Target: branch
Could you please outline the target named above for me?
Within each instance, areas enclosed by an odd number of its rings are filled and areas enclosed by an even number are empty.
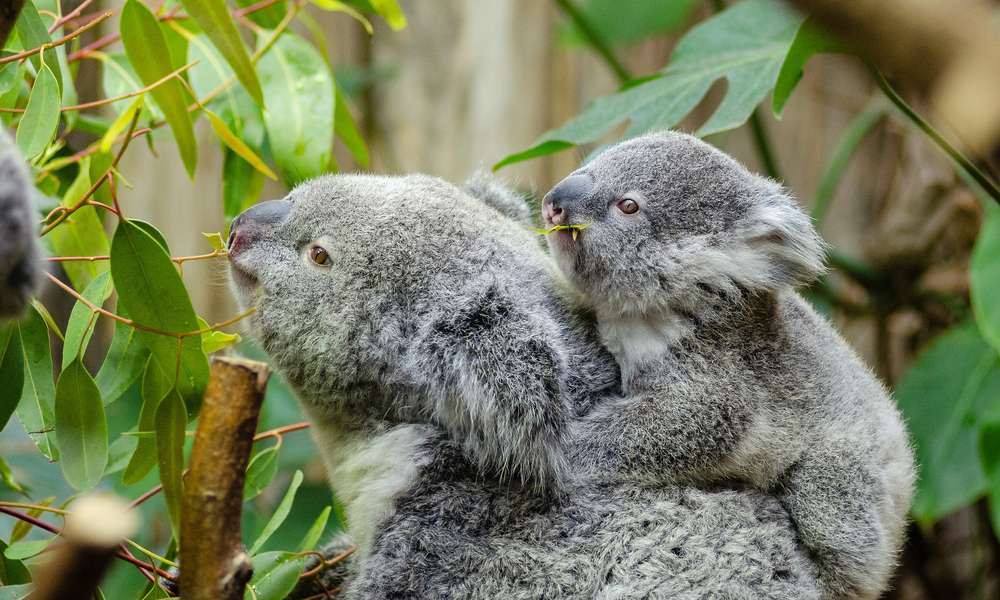
[[[254,433],[270,370],[264,363],[231,358],[216,358],[213,363],[191,455],[184,493],[180,538],[181,587],[186,600],[239,600],[243,598],[244,588],[253,572],[242,544],[241,515],[245,474],[253,444]]]
[[[0,65],[30,57],[47,49],[57,47],[63,45],[81,35],[88,30],[94,27],[104,20],[113,15],[110,11],[102,14],[85,25],[77,29],[71,33],[53,42],[15,54],[0,58]]]
[[[554,0],[563,13],[571,20],[576,28],[589,44],[601,57],[609,68],[616,76],[622,85],[632,79],[632,75],[615,54],[612,48],[600,33],[571,0]]]
[[[61,541],[53,545],[52,556],[42,565],[34,578],[35,588],[31,595],[31,600],[87,600],[92,598],[102,578],[119,551],[119,546],[138,526],[136,515],[128,512],[128,505],[114,496],[95,494],[78,499],[73,504],[66,518]]]

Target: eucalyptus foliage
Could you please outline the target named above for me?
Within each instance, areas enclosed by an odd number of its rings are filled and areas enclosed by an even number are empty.
[[[208,356],[241,340],[223,329],[245,314],[213,326],[197,315],[180,267],[187,260],[216,259],[226,254],[220,234],[209,235],[203,255],[173,257],[166,239],[153,224],[129,218],[115,195],[119,185],[132,185],[117,168],[130,143],[151,143],[161,152],[177,152],[191,177],[200,167],[195,125],[205,119],[225,154],[221,188],[228,220],[258,200],[264,178],[282,178],[286,185],[335,169],[332,150],[338,137],[361,165],[367,164],[367,149],[337,84],[325,48],[294,32],[308,11],[338,11],[371,32],[370,18],[383,17],[394,30],[407,23],[395,0],[284,0],[272,2],[193,0],[159,3],[131,0],[105,7],[118,15],[116,28],[105,9],[64,16],[58,0],[28,0],[0,55],[0,116],[31,166],[38,189],[40,233],[51,257],[63,268],[66,280],[53,282],[76,300],[63,329],[37,300],[22,321],[0,324],[0,424],[5,440],[30,439],[41,462],[18,454],[0,457],[0,505],[59,526],[58,515],[77,493],[103,487],[140,501],[148,519],[134,548],[140,560],[167,569],[176,553],[186,452],[209,375]],[[308,450],[279,434],[268,434],[250,464],[246,485],[248,541],[256,571],[246,596],[261,600],[283,598],[302,574],[309,552],[336,521],[327,490],[309,489],[297,468],[311,456]],[[33,560],[53,539],[52,534],[4,516],[0,530],[0,597],[21,598],[30,582]],[[105,584],[108,597],[160,598],[167,592],[121,566]],[[274,380],[262,419],[264,425],[286,425],[299,419],[280,381]],[[79,100],[77,72],[84,61],[99,65],[102,96],[84,103]],[[113,320],[113,334],[99,366],[88,351],[101,320]],[[83,44],[80,34],[101,23],[104,36]],[[280,503],[281,483],[295,471]],[[159,483],[163,494],[141,495]],[[53,341],[62,347],[54,357]]]

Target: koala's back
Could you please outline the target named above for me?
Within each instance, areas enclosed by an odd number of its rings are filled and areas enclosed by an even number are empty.
[[[798,545],[786,513],[774,498],[752,490],[704,490],[688,487],[593,486],[577,488],[562,502],[549,502],[522,491],[489,483],[458,466],[461,460],[446,450],[408,493],[398,500],[395,515],[384,523],[361,572],[349,587],[349,598],[651,598],[693,600],[702,598],[747,599],[799,599],[820,598],[811,561]]]

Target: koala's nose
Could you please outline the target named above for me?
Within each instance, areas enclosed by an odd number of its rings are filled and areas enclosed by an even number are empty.
[[[573,206],[577,206],[592,195],[595,186],[591,178],[585,175],[572,175],[563,180],[547,193],[543,199],[542,207],[543,217],[548,224],[559,225],[568,223],[570,219],[569,214]]]
[[[232,223],[228,244],[231,252],[236,251],[258,237],[261,232],[280,223],[287,217],[291,210],[291,203],[285,200],[273,200],[259,203],[246,210],[236,217]]]

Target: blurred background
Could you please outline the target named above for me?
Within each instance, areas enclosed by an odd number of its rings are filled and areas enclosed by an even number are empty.
[[[824,199],[821,232],[845,263],[857,267],[852,277],[835,268],[821,290],[811,290],[811,296],[889,387],[904,385],[915,403],[927,402],[930,418],[958,418],[958,428],[970,428],[969,415],[948,410],[964,391],[976,395],[976,404],[1000,405],[1000,385],[969,391],[962,380],[953,385],[948,377],[965,368],[960,352],[982,352],[975,343],[951,345],[925,364],[920,376],[906,384],[907,374],[924,349],[942,332],[954,331],[970,318],[968,262],[984,215],[984,202],[968,187],[953,163],[924,135],[895,113],[860,60],[846,55],[822,55],[811,60],[780,121],[765,107],[757,112],[772,148],[774,166],[787,186],[807,209]],[[369,145],[373,173],[424,172],[459,183],[472,171],[529,147],[543,133],[579,115],[591,100],[617,91],[622,81],[567,17],[563,2],[535,0],[402,0],[409,26],[394,32],[379,20],[372,35],[345,15],[314,11],[316,27],[303,35],[321,35],[340,86]],[[1000,543],[991,522],[986,475],[981,472],[974,442],[942,469],[957,497],[938,509],[930,510],[912,527],[892,598],[1000,598]],[[126,156],[121,168],[135,187],[120,193],[130,215],[156,223],[179,255],[206,251],[201,232],[223,231],[220,148],[203,120],[199,132],[201,158],[196,178],[190,181],[174,149],[135,147]],[[629,74],[638,77],[662,69],[683,33],[713,13],[717,3],[688,0],[652,1],[576,0],[578,5]],[[622,126],[598,142],[506,167],[498,174],[537,198],[601,144],[621,138]],[[303,512],[288,539],[297,539],[328,499],[308,434],[290,434],[285,442],[279,476],[287,482],[293,465],[305,468],[307,484],[295,506]],[[222,262],[205,261],[184,265],[185,278],[197,311],[213,323],[235,313]],[[749,125],[707,139],[756,171],[766,172]],[[265,425],[275,426],[299,420],[295,405],[277,382],[265,407]],[[728,84],[720,80],[677,129],[693,132],[718,106]],[[263,514],[281,495],[285,485],[278,483],[255,500]],[[99,90],[100,77],[92,63],[81,68],[81,86]],[[339,146],[334,153],[343,172],[356,169],[350,154]],[[0,440],[0,452],[10,457],[20,443],[7,433]],[[283,197],[287,189],[268,181],[262,198]],[[825,178],[838,158],[845,170],[833,183]],[[858,145],[840,157],[846,132],[852,132]],[[23,474],[33,463],[11,461]],[[986,367],[994,371],[998,360],[991,354]],[[24,456],[43,461],[29,446]]]

